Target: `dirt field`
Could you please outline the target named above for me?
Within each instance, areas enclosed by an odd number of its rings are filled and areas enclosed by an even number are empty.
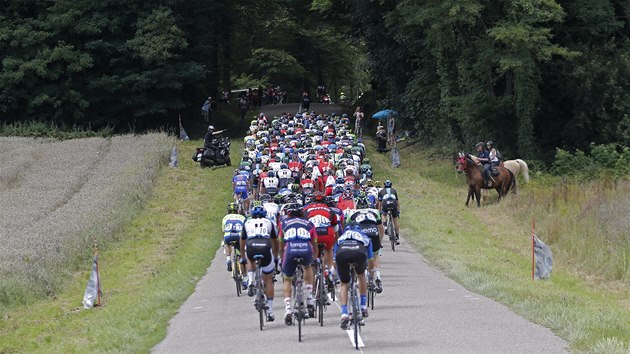
[[[147,197],[158,169],[166,163],[172,146],[168,137],[162,133],[138,136],[117,136],[110,139],[92,138],[61,141],[25,138],[0,138],[0,280],[0,290],[35,286],[37,291],[53,292],[63,277],[63,272],[72,270],[67,266],[79,256],[90,256],[92,239],[97,239],[104,245]]]

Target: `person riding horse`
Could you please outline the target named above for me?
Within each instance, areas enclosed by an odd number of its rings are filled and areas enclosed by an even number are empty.
[[[485,184],[490,184],[492,177],[490,174],[490,170],[492,166],[490,158],[490,154],[488,150],[485,149],[486,145],[484,142],[478,142],[475,147],[478,153],[477,157],[482,166],[484,171],[483,175]]]

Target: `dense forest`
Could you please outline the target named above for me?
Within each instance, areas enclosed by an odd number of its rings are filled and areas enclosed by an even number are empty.
[[[345,89],[352,100],[369,88],[379,107],[397,108],[405,128],[415,132],[429,144],[468,145],[477,140],[494,139],[505,152],[523,157],[550,159],[558,147],[587,149],[590,143],[630,143],[630,3],[626,0],[251,0],[236,1],[117,0],[1,0],[0,5],[0,114],[3,121],[40,120],[78,125],[153,128],[172,122],[176,114],[199,115],[199,108],[208,95],[217,96],[221,91],[278,84],[288,91],[290,101],[295,101],[302,90],[313,92],[318,84],[325,84],[335,99]]]

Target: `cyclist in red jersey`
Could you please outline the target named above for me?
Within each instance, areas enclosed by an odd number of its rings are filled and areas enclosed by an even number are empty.
[[[326,203],[324,195],[320,192],[316,192],[307,199],[307,204],[304,208],[304,215],[309,221],[315,225],[317,233],[317,240],[324,245],[326,251],[324,255],[324,263],[328,268],[330,272],[328,273],[333,273],[333,268],[332,249],[338,236],[337,226],[338,224],[338,220],[337,215]]]

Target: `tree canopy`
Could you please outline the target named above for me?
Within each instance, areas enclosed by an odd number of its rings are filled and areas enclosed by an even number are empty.
[[[353,99],[369,84],[382,106],[400,111],[404,128],[416,131],[428,143],[471,144],[479,140],[493,139],[506,153],[527,158],[549,158],[557,148],[586,149],[593,143],[618,143],[630,146],[630,4],[624,0],[251,0],[236,1],[198,0],[183,1],[165,0],[137,1],[95,0],[0,0],[0,114],[5,121],[42,120],[96,127],[106,125],[142,129],[160,127],[180,113],[194,116],[207,96],[242,86],[279,85],[288,90],[289,100],[295,101],[302,90],[312,90],[322,82],[334,96],[347,89]]]

